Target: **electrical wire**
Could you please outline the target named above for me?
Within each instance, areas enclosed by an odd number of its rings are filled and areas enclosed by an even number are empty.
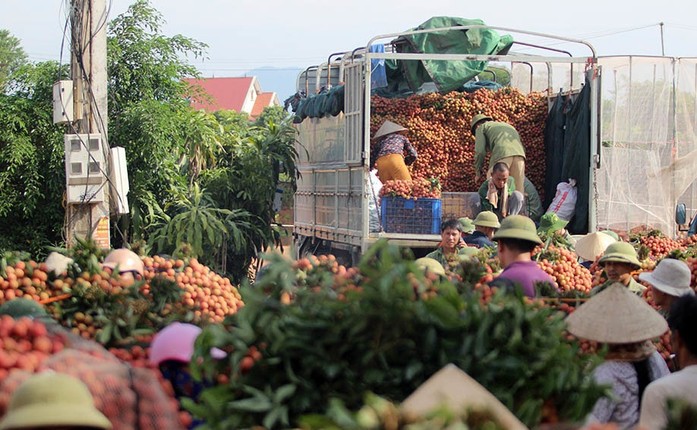
[[[74,56],[85,87],[87,91],[90,109],[97,118],[95,122],[102,141],[102,154],[109,170],[111,168],[108,163],[109,151],[108,137],[106,131],[105,121],[101,111],[96,103],[96,98],[92,88],[92,81],[85,67],[83,55],[91,44],[98,33],[103,30],[107,23],[107,19],[113,3],[109,1],[107,9],[102,14],[94,31],[90,33],[83,46],[83,33],[82,10],[71,8],[71,14],[66,21],[64,32],[64,39],[61,45],[61,61],[63,52],[63,45],[68,26],[70,22],[73,36],[71,52]],[[75,124],[76,121],[71,121],[69,127],[77,137],[88,154],[87,175],[83,200],[76,208],[78,215],[81,208],[90,203],[98,192],[104,192],[104,186],[108,184],[110,192],[117,189],[110,176],[110,171],[105,171],[102,164],[92,154],[88,145],[83,138],[84,133],[80,134]],[[92,170],[91,163],[96,164],[101,174],[106,180],[95,192],[84,201],[84,197],[88,195],[89,187],[89,178]],[[69,209],[66,213],[65,232],[73,228],[73,217],[71,213],[71,205],[67,205]],[[122,241],[126,243],[126,238],[116,222],[115,228],[121,237]],[[116,195],[120,204],[124,205],[121,195],[117,191]],[[61,106],[65,108],[65,102],[60,94]],[[89,142],[91,133],[86,133]],[[88,223],[92,226],[92,220]]]
[[[589,33],[579,34],[572,36],[580,40],[587,41],[620,34],[656,27],[660,26],[661,22],[653,24],[631,27],[615,30],[605,30]],[[546,43],[546,46],[551,46],[567,45],[574,42],[562,41],[558,41],[556,42]],[[529,52],[533,49],[531,48],[520,49],[521,53]],[[537,39],[533,39],[533,41],[548,41],[548,38],[539,38]]]

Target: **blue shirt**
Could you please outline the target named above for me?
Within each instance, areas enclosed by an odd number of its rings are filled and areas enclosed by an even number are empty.
[[[475,231],[464,238],[465,243],[469,245],[474,246],[478,248],[489,247],[496,247],[497,245],[486,236],[483,232],[479,231]]]

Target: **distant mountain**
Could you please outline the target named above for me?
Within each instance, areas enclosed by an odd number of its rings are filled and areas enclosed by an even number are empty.
[[[250,70],[243,74],[245,76],[256,76],[262,91],[267,92],[271,91],[276,92],[281,103],[287,98],[296,93],[296,81],[299,74],[304,69],[298,68],[283,68],[263,67]]]

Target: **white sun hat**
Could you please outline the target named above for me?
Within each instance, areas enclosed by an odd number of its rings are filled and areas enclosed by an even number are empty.
[[[695,293],[691,286],[691,272],[687,264],[680,260],[667,258],[660,261],[652,272],[643,272],[638,275],[640,279],[650,284],[656,289],[666,294],[677,297],[689,294],[694,295]]]

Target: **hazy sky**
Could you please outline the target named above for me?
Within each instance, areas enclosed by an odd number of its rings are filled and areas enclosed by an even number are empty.
[[[453,16],[482,19],[486,24],[585,39],[593,44],[600,55],[661,55],[661,33],[659,22],[663,22],[665,53],[670,56],[697,56],[697,3],[693,0],[679,0],[650,3],[640,1],[592,0],[577,2],[542,0],[500,0],[496,2],[471,2],[464,0],[403,0],[397,1],[369,0],[354,0],[339,2],[311,0],[151,0],[151,4],[164,16],[166,35],[182,34],[208,44],[208,60],[196,64],[204,76],[237,76],[250,69],[263,66],[278,67],[304,67],[324,61],[330,53],[362,47],[374,35],[402,31],[418,25],[432,16]],[[0,28],[6,29],[19,38],[30,59],[36,61],[59,60],[68,0],[0,0]],[[111,7],[110,20],[125,11],[133,0],[106,0]],[[66,48],[62,61],[69,61]],[[556,45],[565,50],[569,46]]]

